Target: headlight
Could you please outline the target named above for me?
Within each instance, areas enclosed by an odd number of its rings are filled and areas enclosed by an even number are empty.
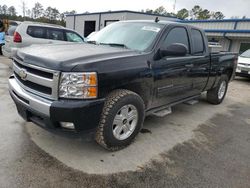
[[[97,98],[97,74],[94,72],[91,72],[87,73],[62,73],[61,76],[59,88],[59,97],[62,98],[84,99]]]

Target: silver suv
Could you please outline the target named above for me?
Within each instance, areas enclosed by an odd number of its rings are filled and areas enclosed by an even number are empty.
[[[11,32],[7,32],[5,39],[5,44],[3,47],[3,55],[10,58],[14,55],[17,50],[17,49],[29,46],[33,44],[54,44],[68,42],[84,42],[84,39],[76,32],[65,27],[51,24],[40,23],[36,22],[23,22],[16,27],[17,28],[12,27],[10,28]],[[15,29],[14,31],[12,30]]]

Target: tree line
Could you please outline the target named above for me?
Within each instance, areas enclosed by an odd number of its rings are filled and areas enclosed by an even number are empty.
[[[180,19],[200,20],[215,19],[222,19],[225,17],[223,13],[219,11],[214,12],[207,9],[204,9],[198,5],[196,5],[190,10],[186,10],[188,9],[184,8],[180,10],[176,13],[170,12],[170,13],[162,6],[159,7],[154,10],[150,9],[142,10],[142,12],[157,14],[162,15],[168,16],[172,16],[176,17]]]
[[[28,9],[25,3],[26,2],[22,2],[22,7],[21,5],[22,11],[23,16],[17,14],[16,8],[13,6],[8,7],[7,5],[0,5],[0,19],[6,19],[20,21],[35,21],[47,23],[57,24],[65,26],[65,15],[68,14],[75,14],[76,12],[75,10],[63,12],[61,14],[57,8],[50,7],[44,8],[43,5],[39,3],[40,2],[35,3],[34,7],[30,9]]]
[[[56,8],[50,7],[44,8],[43,5],[38,2],[34,4],[34,8],[28,9],[24,1],[23,1],[21,6],[22,10],[22,17],[21,15],[17,15],[17,12],[15,6],[0,5],[0,19],[7,19],[19,21],[35,21],[49,23],[57,24],[65,26],[65,15],[68,14],[75,14],[76,12],[75,10],[63,12],[61,14],[60,11]],[[196,5],[190,10],[184,8],[178,11],[176,12],[178,13],[169,12],[162,6],[159,7],[154,10],[151,9],[141,10],[143,12],[168,16],[172,16],[176,17],[180,19],[186,19],[195,20],[199,19],[203,20],[208,19],[222,19],[225,17],[223,13],[219,11],[209,11],[208,9],[204,9],[198,5]]]

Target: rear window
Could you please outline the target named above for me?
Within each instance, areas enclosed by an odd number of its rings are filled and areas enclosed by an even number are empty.
[[[16,26],[12,26],[8,29],[7,34],[9,36],[14,36],[14,33],[17,27]]]
[[[41,38],[45,39],[46,37],[46,28],[37,26],[28,26],[27,33],[29,35],[32,37],[37,38]]]
[[[192,29],[191,33],[192,35],[192,39],[194,50],[194,54],[198,55],[202,55],[204,53],[205,49],[204,47],[205,47],[203,38],[202,34],[199,30],[195,29]]]
[[[63,30],[58,29],[48,28],[47,37],[48,39],[55,40],[59,40],[64,41],[64,34]]]

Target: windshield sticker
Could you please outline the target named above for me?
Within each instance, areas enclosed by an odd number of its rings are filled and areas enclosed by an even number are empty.
[[[141,28],[143,29],[141,30],[150,31],[157,32],[157,34],[160,30],[160,28],[151,26],[145,26]]]

